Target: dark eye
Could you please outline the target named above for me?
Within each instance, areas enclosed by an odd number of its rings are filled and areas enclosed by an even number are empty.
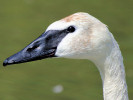
[[[75,31],[75,27],[71,26],[70,25],[67,29],[67,32],[70,33],[74,32]]]

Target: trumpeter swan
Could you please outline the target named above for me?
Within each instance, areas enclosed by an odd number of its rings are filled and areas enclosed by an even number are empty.
[[[125,78],[125,72],[123,62],[123,56],[122,58],[121,52],[117,43],[113,36],[106,26],[106,25],[101,22],[97,19],[90,15],[86,13],[83,13],[79,12],[81,13],[76,13],[65,18],[55,22],[51,24],[43,34],[26,47],[22,50],[16,54],[6,59],[3,64],[4,66],[6,65],[20,63],[31,61],[38,60],[51,57],[60,57],[78,59],[88,59],[92,61],[97,67],[100,73],[102,79],[103,85],[103,90],[104,100],[128,100],[127,86]]]

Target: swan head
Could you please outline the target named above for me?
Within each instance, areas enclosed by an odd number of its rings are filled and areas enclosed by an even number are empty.
[[[83,13],[79,12],[81,13],[76,13],[53,23],[49,26],[43,34],[26,47],[22,50],[14,55],[6,59],[3,64],[4,66],[6,65],[20,63],[27,62],[31,61],[38,60],[51,57],[60,57],[78,59],[87,59],[92,60],[99,59],[104,55],[110,50],[110,45],[112,45],[112,37],[108,29],[104,24],[94,17],[90,15],[87,13]]]
[[[110,47],[112,44],[112,37],[108,29],[105,24],[104,24],[94,17],[90,15],[87,13],[76,13],[74,14],[69,16],[61,20],[54,23],[47,28],[49,29],[55,26],[55,29],[60,27],[61,29],[65,29],[71,26],[73,26],[75,29],[75,31],[68,34],[64,37],[58,46],[56,51],[55,55],[59,57],[71,58],[78,59],[88,59],[92,60],[96,58],[101,58],[101,56],[102,56],[109,51],[111,51],[107,49],[111,49]],[[60,25],[62,26],[57,26]],[[58,24],[59,23],[61,24]]]

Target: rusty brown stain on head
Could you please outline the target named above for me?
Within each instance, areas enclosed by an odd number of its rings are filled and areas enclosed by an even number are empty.
[[[86,17],[81,14],[79,12],[78,14],[74,14],[66,17],[62,19],[62,20],[66,22],[70,22],[75,20],[79,20],[84,17]]]

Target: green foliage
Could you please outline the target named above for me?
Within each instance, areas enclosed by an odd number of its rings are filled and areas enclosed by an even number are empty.
[[[118,42],[122,51],[124,58],[125,67],[126,71],[126,75],[129,93],[130,100],[133,100],[133,70],[132,66],[133,66],[132,60],[133,58],[132,54],[133,50],[133,28],[132,30],[133,22],[133,1],[129,0],[54,0],[0,0],[0,67],[0,100],[103,100],[102,91],[102,84],[100,76],[98,71],[94,64],[87,60],[81,60],[59,59],[49,59],[33,62],[18,65],[14,65],[3,68],[2,65],[3,60],[12,54],[16,53],[28,44],[37,37],[43,32],[44,32],[48,25],[57,20],[76,12],[87,12],[91,14],[102,21],[103,23],[107,24],[110,30],[113,34]],[[52,90],[53,87],[59,84],[63,85],[64,89],[63,93],[57,94],[53,93]]]

